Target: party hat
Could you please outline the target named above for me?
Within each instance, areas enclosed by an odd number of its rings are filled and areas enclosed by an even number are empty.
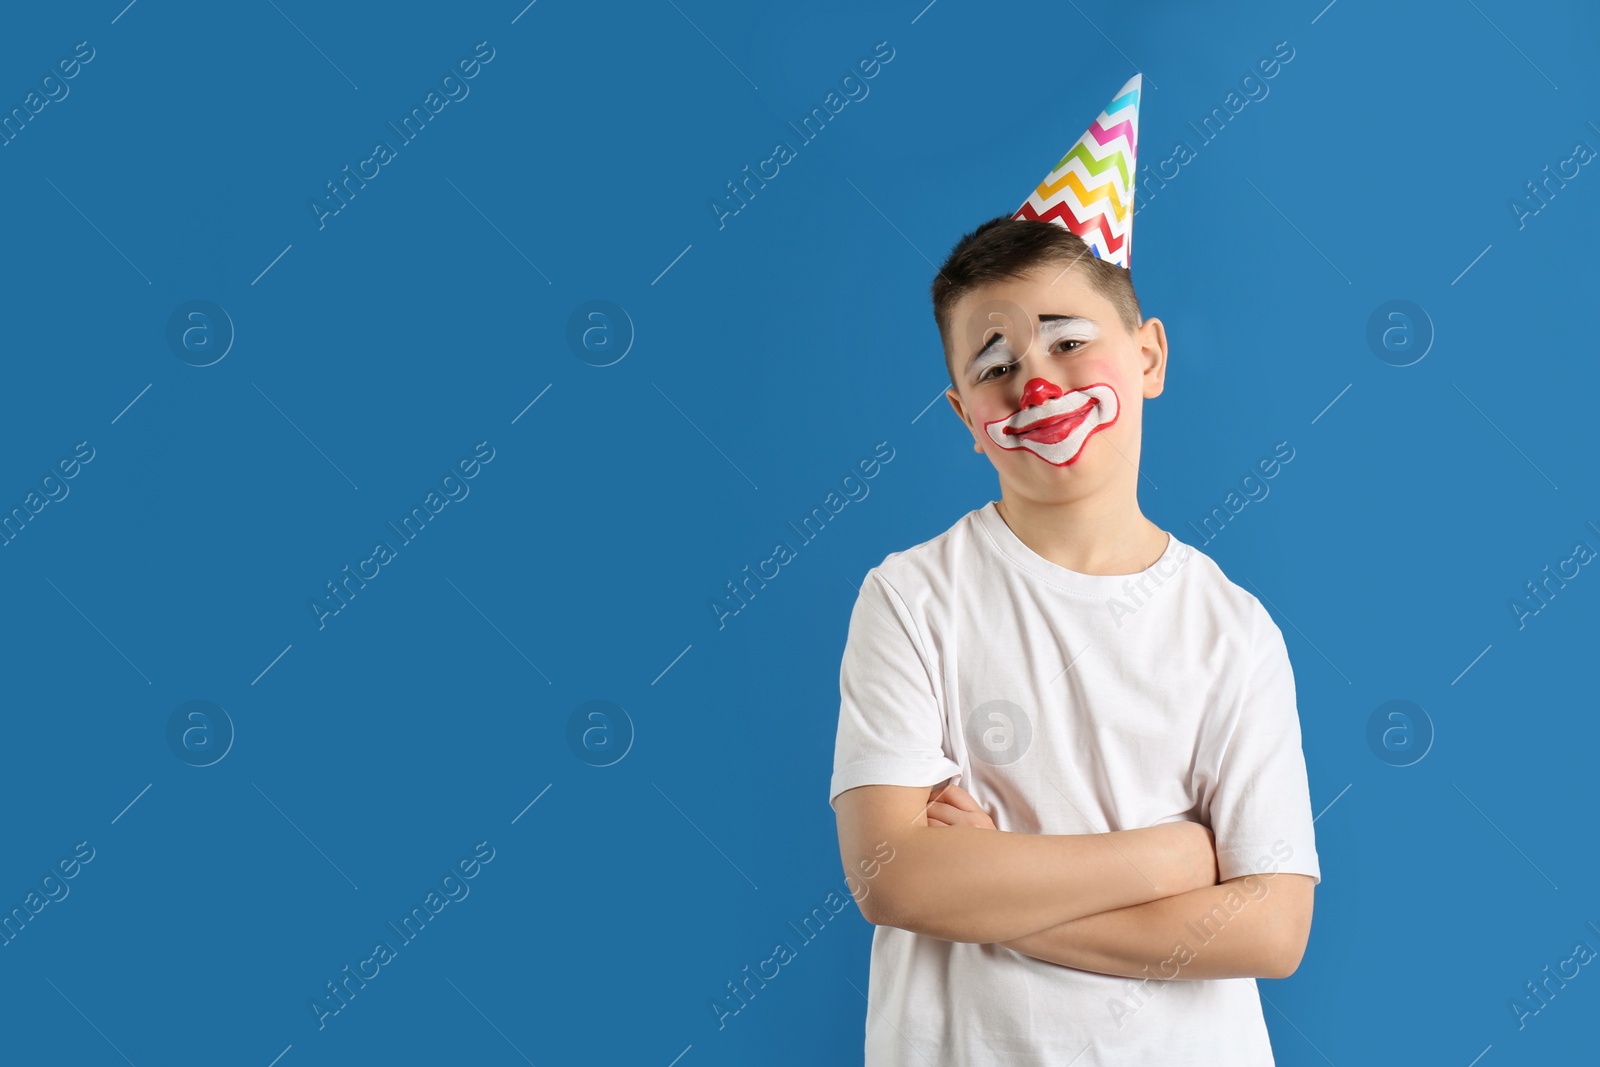
[[[1139,109],[1142,75],[1135,75],[1128,81],[1082,137],[1055,166],[1012,218],[1057,223],[1084,239],[1095,256],[1127,269],[1130,265]]]

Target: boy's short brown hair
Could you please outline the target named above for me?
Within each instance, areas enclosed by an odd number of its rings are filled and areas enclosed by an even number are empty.
[[[959,240],[930,285],[935,317],[945,349],[952,387],[957,383],[947,357],[952,344],[950,314],[960,298],[978,287],[998,280],[1013,279],[1044,263],[1060,263],[1081,272],[1093,288],[1113,305],[1129,334],[1142,323],[1142,313],[1129,270],[1094,256],[1083,239],[1059,224],[1001,216],[985,222]]]

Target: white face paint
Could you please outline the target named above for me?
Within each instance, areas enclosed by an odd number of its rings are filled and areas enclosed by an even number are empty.
[[[985,430],[995,443],[1006,450],[1026,449],[1052,465],[1065,466],[1075,461],[1090,435],[1114,423],[1120,407],[1116,391],[1107,383],[1099,383],[1041,400],[1024,392],[1024,406],[1010,415],[985,423]],[[1082,317],[1042,317],[1038,341],[1050,353],[1065,342],[1089,343],[1100,336],[1098,325]],[[1003,375],[985,377],[993,368],[1015,364],[1015,357],[1003,336],[998,336],[971,361],[971,373],[974,386]],[[1068,348],[1061,351],[1069,354],[1076,349]]]
[[[1045,318],[1039,328],[1039,341],[1047,350],[1064,341],[1090,342],[1099,337],[1099,329],[1094,323],[1086,319],[1075,317]],[[983,376],[992,368],[1012,363],[1016,358],[1007,338],[1002,334],[996,334],[991,344],[982,350],[969,364],[969,374],[971,382],[978,384],[985,380]]]
[[[1119,398],[1110,384],[1098,383],[1065,393],[1039,404],[1023,408],[1009,416],[986,423],[985,430],[996,444],[1007,450],[1026,449],[1045,461],[1058,466],[1068,465],[1078,458],[1084,445],[1092,434],[1113,424],[1119,412]]]

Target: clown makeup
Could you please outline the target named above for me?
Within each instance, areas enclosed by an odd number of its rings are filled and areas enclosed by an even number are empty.
[[[1078,342],[1080,346],[1096,339],[1099,335],[1099,327],[1092,320],[1075,316],[1040,315],[1039,341],[1048,350],[1054,349],[1056,345],[1068,342]],[[997,332],[969,359],[968,370],[969,380],[976,385],[1004,375],[990,374],[994,368],[1014,363],[1015,358],[1005,334]]]
[[[1022,407],[1011,415],[985,423],[985,431],[998,446],[1006,450],[1026,449],[1048,463],[1064,466],[1075,462],[1091,434],[1114,424],[1119,412],[1119,400],[1111,384],[1099,383],[1064,392],[1044,378],[1033,378],[1023,390]]]

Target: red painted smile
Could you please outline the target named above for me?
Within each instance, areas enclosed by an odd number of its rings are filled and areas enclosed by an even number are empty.
[[[1054,444],[1066,438],[1088,415],[1098,401],[1092,397],[1083,406],[1076,410],[1035,422],[1023,428],[1004,427],[1003,432],[1008,435],[1018,435],[1043,444]]]
[[[1119,414],[1119,398],[1110,383],[1100,382],[1064,392],[1044,378],[1034,378],[1025,385],[1019,409],[1006,416],[984,422],[984,429],[990,440],[1000,448],[1008,451],[1027,450],[1053,466],[1064,467],[1076,462],[1088,438],[1116,422]]]

